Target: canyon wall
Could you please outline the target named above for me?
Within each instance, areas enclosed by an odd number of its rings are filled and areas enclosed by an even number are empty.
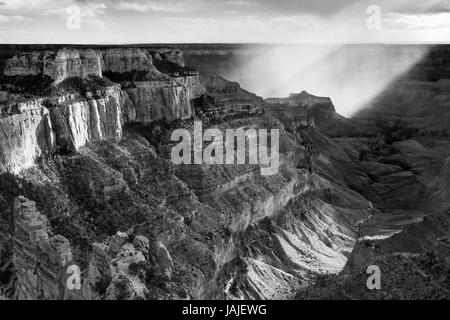
[[[55,145],[55,136],[51,126],[50,114],[48,109],[42,106],[42,101],[39,100],[30,102],[17,104],[15,107],[24,111],[0,119],[0,125],[2,138],[0,140],[0,172],[8,171],[17,173],[22,169],[32,166],[36,157],[52,152]]]
[[[127,93],[132,103],[126,111],[126,120],[132,122],[146,122],[163,119],[171,120],[180,119],[186,119],[192,117],[194,113],[190,100],[204,93],[204,87],[200,84],[199,73],[193,71],[185,72],[182,56],[179,52],[171,54],[167,50],[159,52],[153,52],[142,49],[134,48],[130,49],[106,49],[103,54],[104,71],[111,75],[112,80],[119,82]],[[167,64],[171,67],[167,74],[156,68],[161,65],[166,66]]]
[[[63,49],[56,52],[47,51],[45,52],[26,52],[18,54],[7,60],[4,69],[4,75],[9,76],[13,76],[36,75],[41,74],[49,76],[57,83],[71,77],[102,76],[101,60],[101,56],[100,52],[93,50],[85,50]]]
[[[0,171],[7,171],[17,173],[22,169],[31,167],[37,157],[48,155],[54,152],[74,152],[78,150],[88,142],[94,140],[105,140],[118,141],[122,138],[121,109],[122,93],[118,85],[107,89],[103,97],[87,99],[78,99],[72,96],[62,96],[55,99],[47,99],[41,98],[24,102],[11,102],[3,107],[3,113],[0,119],[0,126],[3,137],[0,141]]]
[[[66,152],[72,152],[76,151],[90,141],[97,140],[105,140],[118,141],[122,138],[121,109],[122,93],[118,86],[109,89],[105,96],[97,99],[66,101],[59,105],[50,107],[50,115],[56,138],[56,145],[62,150]]]
[[[121,73],[133,71],[151,70],[155,70],[155,69],[152,63],[152,58],[149,52],[145,50],[134,48],[123,48],[118,49],[108,49],[103,52],[103,70]]]
[[[183,119],[190,118],[193,114],[193,109],[190,104],[189,94],[185,86],[179,84],[173,81],[148,81],[144,82],[134,82],[133,87],[125,89],[131,101],[134,108],[132,112],[135,116],[127,119],[132,122],[147,122],[162,119],[164,118],[168,120]]]
[[[162,119],[173,120],[191,118],[195,113],[190,100],[202,94],[206,91],[200,81],[198,73],[194,71],[185,72],[183,57],[180,51],[164,50],[158,52],[135,48],[121,48],[100,50],[86,49],[69,49],[65,48],[57,51],[43,51],[21,52],[6,60],[3,72],[4,79],[0,86],[0,130],[2,138],[0,142],[0,172],[7,171],[17,173],[22,169],[32,166],[36,158],[56,152],[74,152],[90,141],[100,140],[119,141],[122,136],[122,124],[134,122],[144,123]],[[47,88],[39,88],[31,94],[27,91],[29,86],[42,82],[41,76],[48,76],[54,82]],[[159,71],[153,63],[154,59],[169,65],[177,74],[173,77]],[[118,85],[110,81],[101,80],[105,72]]]

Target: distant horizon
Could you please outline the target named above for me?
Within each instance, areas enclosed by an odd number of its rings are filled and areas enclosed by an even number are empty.
[[[0,43],[0,46],[31,46],[35,45],[37,46],[41,45],[56,46],[146,46],[150,45],[153,46],[176,45],[258,45],[281,46],[323,45],[327,46],[354,45],[450,45],[450,41],[448,42],[358,42],[332,43],[319,42],[321,43],[286,43],[264,42],[151,42],[119,43],[68,43],[53,43],[49,42],[47,43],[43,42],[29,43]]]

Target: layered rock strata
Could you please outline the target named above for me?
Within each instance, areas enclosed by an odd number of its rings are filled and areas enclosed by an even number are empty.
[[[72,254],[69,240],[60,235],[52,235],[47,218],[36,210],[36,203],[23,197],[19,197],[15,200],[14,207],[14,215],[15,229],[13,251],[13,262],[17,270],[17,297],[20,299],[67,299],[74,296],[77,292],[70,293],[67,289],[66,282],[68,276],[66,272],[72,261]]]
[[[119,48],[100,50],[61,49],[57,51],[33,52],[19,53],[6,61],[3,73],[5,77],[5,91],[0,91],[0,130],[2,138],[0,142],[0,172],[7,171],[17,173],[21,170],[32,166],[36,158],[58,152],[68,153],[77,151],[89,142],[98,140],[119,141],[122,136],[122,126],[126,123],[137,122],[144,123],[162,119],[170,120],[185,119],[194,116],[194,109],[191,103],[192,99],[204,93],[205,89],[201,83],[197,71],[186,71],[180,51],[165,50],[158,52],[135,48]],[[17,84],[8,84],[9,79],[39,75],[49,76],[53,81],[51,88],[56,93],[49,96],[31,98],[27,95],[10,93]],[[175,78],[159,71],[154,64],[154,60],[165,61],[175,70],[179,70]],[[122,85],[99,80],[105,72]],[[36,79],[30,81],[42,81]]]
[[[122,112],[121,107],[123,98],[123,94],[118,85],[107,89],[102,97],[92,98],[83,98],[70,95],[50,99],[42,98],[21,102],[10,102],[2,108],[10,112],[5,112],[5,116],[0,118],[0,129],[2,136],[0,143],[0,171],[18,172],[22,169],[32,166],[37,157],[48,155],[54,152],[72,152],[76,151],[90,141],[97,140],[104,140],[119,141],[122,136]]]
[[[13,76],[36,75],[41,74],[49,76],[57,83],[71,77],[75,77],[102,76],[101,59],[101,52],[93,50],[85,50],[63,49],[56,52],[47,51],[45,52],[26,52],[18,54],[7,60],[4,69],[3,74],[7,76]]]

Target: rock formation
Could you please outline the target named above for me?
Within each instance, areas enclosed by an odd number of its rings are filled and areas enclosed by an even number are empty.
[[[5,110],[12,110],[0,118],[0,126],[4,139],[0,140],[0,171],[18,172],[22,169],[30,167],[37,157],[51,154],[56,151],[69,152],[76,151],[90,141],[97,140],[104,140],[119,141],[122,136],[122,119],[121,112],[122,92],[118,86],[107,88],[102,97],[92,98],[81,98],[70,95],[53,98],[40,98],[23,102],[10,102],[5,106],[1,106]]]
[[[3,91],[3,98],[0,102],[0,128],[5,139],[0,140],[0,172],[6,171],[17,172],[32,165],[36,158],[56,152],[74,152],[89,142],[98,140],[119,141],[122,136],[122,127],[123,123],[138,122],[144,123],[161,119],[173,120],[190,118],[195,113],[190,100],[202,94],[204,89],[200,82],[198,73],[192,71],[180,73],[175,77],[171,77],[157,70],[153,63],[152,54],[157,55],[157,59],[169,59],[167,63],[175,64],[171,60],[179,63],[183,60],[178,53],[171,54],[167,49],[161,53],[140,49],[131,49],[119,48],[100,51],[96,50],[62,49],[55,52],[29,52],[20,53],[6,61],[4,72],[7,90]],[[8,84],[10,77],[48,76],[54,81],[49,90],[55,92],[41,97],[33,97],[23,94],[10,95],[9,91],[17,86]],[[103,72],[120,82],[122,86],[101,79]],[[183,70],[186,68],[181,64],[172,68]],[[134,75],[140,71],[143,75],[138,80]],[[30,81],[40,81],[36,78]]]
[[[72,254],[69,241],[64,237],[60,235],[52,236],[46,216],[37,211],[35,202],[19,196],[15,201],[14,206],[14,217],[15,227],[13,257],[13,262],[17,270],[18,285],[17,286],[17,297],[20,299],[66,299],[70,297],[66,284],[67,276],[66,270],[72,263]]]
[[[57,83],[71,77],[75,77],[102,76],[101,57],[100,52],[92,50],[83,50],[63,49],[56,52],[26,52],[20,53],[7,60],[3,73],[7,76],[13,76],[36,75],[41,74],[49,76]]]

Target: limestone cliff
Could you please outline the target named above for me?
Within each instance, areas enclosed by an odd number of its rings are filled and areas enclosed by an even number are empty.
[[[98,50],[65,48],[56,51],[34,52],[21,52],[6,61],[4,71],[4,83],[0,84],[0,112],[0,172],[9,171],[18,173],[21,169],[31,167],[36,158],[56,152],[74,152],[90,141],[104,140],[119,141],[122,136],[122,125],[131,122],[149,122],[161,119],[171,120],[191,118],[194,114],[194,109],[191,103],[192,99],[204,93],[205,89],[200,82],[198,73],[185,67],[181,53],[176,50],[162,50],[158,52],[135,48],[121,48]],[[47,87],[34,86],[43,82],[43,77],[49,77],[53,82]],[[118,84],[102,78],[104,73]],[[162,70],[170,73],[166,74],[157,69],[155,64]]]
[[[2,137],[0,140],[0,172],[7,171],[18,172],[23,168],[27,168],[32,166],[36,157],[50,153],[55,148],[55,134],[52,128],[52,123],[49,110],[42,105],[42,100],[37,100],[15,104],[9,107],[18,111],[0,118],[0,129]]]
[[[166,120],[185,119],[190,118],[193,114],[193,109],[190,104],[189,93],[186,87],[174,81],[147,81],[143,82],[133,82],[133,86],[125,88],[132,103],[132,108],[126,121],[135,122],[149,122],[165,118]]]
[[[56,144],[60,150],[68,152],[76,151],[90,141],[103,140],[119,141],[122,137],[121,110],[122,93],[118,86],[109,89],[104,97],[100,97],[96,99],[69,100],[64,101],[60,104],[55,106],[50,106],[50,115],[56,138]]]
[[[2,107],[2,114],[0,118],[0,129],[2,136],[0,143],[0,171],[9,171],[17,173],[22,169],[32,166],[37,157],[47,155],[55,151],[70,152],[76,151],[90,141],[97,140],[107,140],[118,141],[122,135],[121,115],[122,93],[119,87],[115,86],[107,89],[103,97],[91,98],[83,98],[70,95],[50,99],[44,98],[35,99],[22,102],[10,102]]]
[[[113,80],[119,82],[130,98],[131,104],[127,106],[125,113],[127,122],[148,122],[161,119],[173,120],[190,118],[194,113],[190,100],[204,93],[204,88],[200,82],[198,72],[187,70],[181,56],[176,53],[170,55],[170,51],[152,52],[142,49],[108,49],[103,54],[105,74]]]
[[[73,77],[102,76],[101,60],[101,56],[99,52],[94,50],[84,50],[62,49],[55,52],[50,51],[42,52],[22,52],[7,60],[5,66],[3,73],[7,76],[17,76],[42,74],[50,76],[54,81],[58,83],[68,78]]]

